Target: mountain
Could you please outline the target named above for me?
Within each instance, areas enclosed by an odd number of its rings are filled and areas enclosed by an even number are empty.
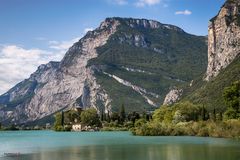
[[[205,79],[209,81],[212,77],[216,77],[222,69],[226,68],[239,54],[240,52],[240,1],[238,0],[227,0],[216,17],[212,18],[210,21],[209,27],[208,44],[208,65]]]
[[[234,82],[240,80],[240,13],[240,1],[228,0],[222,7],[218,14],[214,18],[210,20],[209,27],[208,46],[208,66],[205,75],[200,77],[194,81],[191,86],[186,87],[181,100],[188,100],[194,103],[203,104],[207,109],[211,111],[215,109],[222,112],[226,110],[226,106],[223,99],[223,92],[224,88],[230,86]]]
[[[114,17],[115,18],[108,18],[102,22],[100,26],[93,31],[89,31],[86,35],[71,47],[60,62],[49,62],[48,64],[39,66],[37,70],[27,79],[21,82],[4,94],[0,96],[0,121],[3,123],[27,123],[43,119],[59,111],[73,107],[80,107],[85,108],[94,107],[100,112],[117,112],[123,103],[127,112],[134,111],[140,112],[153,110],[163,103],[165,95],[175,86],[181,86],[191,83],[189,82],[202,74],[207,68],[207,37],[191,35],[180,28],[172,25],[164,24],[152,20]]]

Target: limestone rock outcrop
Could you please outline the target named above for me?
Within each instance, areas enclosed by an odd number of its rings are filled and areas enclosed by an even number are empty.
[[[208,47],[208,65],[206,74],[207,75],[203,78],[208,81],[212,78],[217,76],[221,70],[222,69],[226,68],[236,57],[240,55],[240,1],[238,0],[227,0],[226,2],[221,9],[217,16],[210,20],[209,24]]]
[[[173,90],[172,88],[166,96],[164,100],[163,105],[170,105],[175,103],[180,100],[181,96],[183,92],[183,90],[181,89],[174,88]]]
[[[98,56],[97,55],[96,48],[104,45],[110,36],[115,32],[119,22],[114,20],[108,20],[103,23],[94,31],[88,32],[88,34],[78,42],[73,45],[68,51],[61,62],[51,62],[45,65],[41,65],[36,72],[31,75],[29,79],[24,81],[3,95],[6,101],[11,102],[21,99],[25,102],[18,104],[15,110],[7,112],[10,114],[5,114],[1,119],[12,119],[13,122],[24,123],[28,121],[33,121],[44,117],[63,109],[65,109],[76,105],[84,108],[91,107],[97,108],[97,101],[110,109],[109,102],[111,101],[105,91],[97,84],[96,79],[93,75],[94,70],[94,66],[88,67],[87,66],[88,61]]]

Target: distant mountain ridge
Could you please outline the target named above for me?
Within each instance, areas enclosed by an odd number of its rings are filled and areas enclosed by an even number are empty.
[[[196,36],[186,33],[180,28],[172,25],[162,24],[156,21],[143,19],[123,18],[116,17],[112,18],[106,18],[97,29],[89,32],[69,49],[61,62],[50,62],[46,65],[42,65],[27,79],[21,82],[4,94],[0,96],[0,120],[4,123],[27,123],[45,118],[61,110],[73,107],[80,107],[85,108],[94,107],[100,112],[113,112],[118,111],[120,106],[124,103],[127,112],[132,111],[136,111],[140,112],[152,110],[159,106],[163,103],[165,96],[172,87],[188,84],[206,70],[207,62],[207,49],[206,38],[202,36]]]

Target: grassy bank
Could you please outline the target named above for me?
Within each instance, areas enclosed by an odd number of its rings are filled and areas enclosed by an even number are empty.
[[[142,126],[135,127],[131,130],[134,135],[147,136],[195,136],[208,137],[229,138],[240,138],[240,120],[229,120],[227,121],[223,121],[215,122],[211,121],[187,122],[181,122],[177,124],[169,124],[158,122],[150,122],[140,125]]]

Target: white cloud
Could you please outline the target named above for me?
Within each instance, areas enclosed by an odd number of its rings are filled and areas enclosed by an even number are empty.
[[[138,0],[135,4],[136,7],[140,7],[151,6],[159,4],[161,1],[162,0]]]
[[[24,79],[29,77],[29,75],[35,71],[40,64],[44,64],[52,60],[56,60],[59,55],[56,54],[48,51],[37,49],[26,49],[19,46],[13,45],[7,45],[0,48],[0,87],[0,94],[1,94],[7,91],[8,89]]]
[[[63,57],[68,49],[76,42],[82,37],[77,37],[67,41],[59,41],[51,40],[53,41],[48,41],[48,48],[44,50],[36,48],[25,48],[22,46],[16,45],[14,44],[10,45],[0,44],[0,95],[4,93],[19,82],[29,77],[31,73],[35,72],[37,68],[39,65],[48,63],[50,61],[60,61]],[[38,37],[33,39],[37,40],[47,40],[47,38],[41,37]],[[87,28],[82,32],[93,30],[93,28]]]
[[[88,31],[92,31],[95,30],[91,27],[87,28],[84,29],[84,33],[85,35]]]
[[[176,11],[175,14],[178,15],[191,15],[192,13],[192,12],[188,10],[183,10],[185,11]]]
[[[29,75],[35,71],[39,65],[48,63],[50,61],[60,61],[63,57],[69,47],[70,47],[81,38],[79,37],[72,39],[68,41],[50,41],[48,42],[49,46],[49,50],[43,50],[36,48],[27,49],[21,46],[17,45],[0,45],[0,95],[4,93],[19,82],[29,77]]]

